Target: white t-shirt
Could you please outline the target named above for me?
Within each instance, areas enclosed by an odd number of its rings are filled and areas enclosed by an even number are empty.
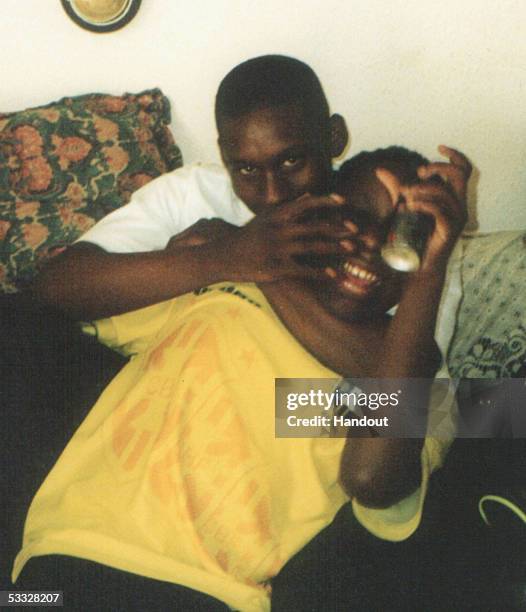
[[[97,245],[109,252],[119,253],[152,251],[164,249],[171,238],[203,218],[219,218],[238,226],[244,225],[255,215],[233,192],[229,175],[224,168],[218,165],[203,165],[193,164],[165,174],[152,181],[134,193],[129,203],[106,216],[84,234],[80,239]]]

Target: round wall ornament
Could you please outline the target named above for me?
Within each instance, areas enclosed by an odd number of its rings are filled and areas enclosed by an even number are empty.
[[[61,0],[61,4],[68,15],[75,23],[85,29],[95,32],[110,32],[121,28],[128,24],[136,14],[141,4],[141,0]]]

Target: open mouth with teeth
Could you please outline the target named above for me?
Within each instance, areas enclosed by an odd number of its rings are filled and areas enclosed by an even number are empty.
[[[340,273],[338,281],[339,287],[343,292],[365,297],[378,287],[381,283],[381,278],[378,273],[372,271],[371,269],[360,262],[355,260],[344,262],[340,268]]]

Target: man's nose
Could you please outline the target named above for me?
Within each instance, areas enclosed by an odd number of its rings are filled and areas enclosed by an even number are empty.
[[[267,172],[265,176],[264,194],[265,204],[271,206],[280,204],[288,200],[288,189],[285,181],[275,172]]]

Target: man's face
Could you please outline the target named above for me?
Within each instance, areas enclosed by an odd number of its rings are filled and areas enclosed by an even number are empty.
[[[386,265],[381,256],[381,249],[384,243],[393,218],[393,207],[390,196],[378,179],[373,175],[338,190],[346,197],[347,202],[345,208],[340,211],[360,229],[356,237],[356,250],[340,260],[334,268],[337,276],[318,288],[318,295],[326,307],[337,316],[346,320],[369,318],[382,315],[399,302],[407,275],[393,270]]]
[[[332,172],[329,138],[320,134],[320,128],[309,125],[303,113],[294,104],[271,108],[263,108],[233,119],[223,119],[220,126],[219,143],[223,161],[230,175],[234,191],[241,200],[256,214],[270,206],[274,206],[293,200],[307,192],[315,194],[326,192]]]

